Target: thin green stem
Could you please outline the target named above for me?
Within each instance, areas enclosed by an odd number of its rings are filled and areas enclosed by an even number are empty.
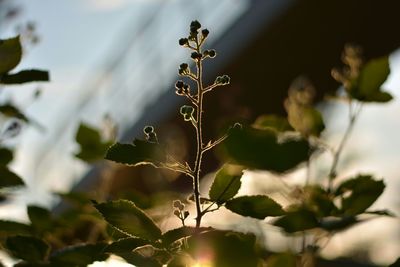
[[[357,106],[353,107],[352,102],[351,100],[349,103],[349,123],[343,136],[338,148],[334,154],[333,162],[330,169],[328,176],[329,180],[328,187],[328,192],[332,191],[333,184],[333,180],[336,178],[337,174],[336,170],[339,162],[340,157],[353,129],[355,124],[355,122],[360,113],[362,109],[362,103],[361,103]]]
[[[202,64],[201,59],[196,60],[197,74],[196,80],[197,86],[197,92],[198,98],[197,96],[196,117],[196,123],[195,127],[196,131],[196,138],[197,144],[196,157],[194,171],[193,186],[194,196],[196,207],[196,214],[197,212],[196,221],[196,228],[200,227],[203,214],[201,209],[200,194],[199,188],[200,180],[201,166],[203,151],[202,121],[203,105],[203,94],[202,71]],[[196,39],[197,52],[201,54],[199,42]]]

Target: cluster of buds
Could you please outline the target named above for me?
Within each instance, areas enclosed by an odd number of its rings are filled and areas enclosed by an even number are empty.
[[[187,63],[184,63],[180,64],[178,72],[181,75],[189,75],[191,73],[189,67]]]
[[[184,116],[184,120],[187,121],[188,121],[192,120],[194,111],[194,108],[191,106],[185,105],[180,108],[180,113]]]
[[[203,53],[204,58],[208,57],[210,58],[214,58],[216,55],[216,51],[213,49],[209,50],[205,50]]]
[[[230,83],[230,77],[228,75],[224,75],[222,76],[218,76],[215,81],[215,84],[220,85],[225,85]]]
[[[186,95],[190,95],[190,89],[189,85],[180,80],[178,80],[175,85],[176,90],[176,94],[179,95],[183,96]]]
[[[143,130],[143,132],[144,132],[146,136],[146,140],[149,142],[154,143],[158,143],[157,135],[156,134],[154,130],[154,127],[152,126],[145,126]]]
[[[209,30],[207,29],[203,29],[201,32],[200,42],[199,41],[199,29],[201,28],[201,24],[196,20],[194,21],[192,21],[190,25],[190,30],[189,35],[187,38],[183,38],[179,39],[179,45],[186,47],[191,47],[190,42],[198,43],[202,43],[208,36],[209,34]]]
[[[358,77],[363,63],[362,56],[362,50],[360,47],[353,45],[346,45],[343,52],[342,57],[342,61],[346,66],[340,70],[335,68],[331,72],[332,77],[338,82],[343,84],[344,88],[349,91],[352,85],[352,81]]]
[[[185,205],[179,200],[175,200],[173,201],[174,215],[177,217],[181,220],[183,225],[185,220],[189,215],[189,211],[185,210]]]

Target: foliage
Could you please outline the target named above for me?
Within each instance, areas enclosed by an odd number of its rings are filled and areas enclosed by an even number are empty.
[[[305,257],[317,258],[322,246],[317,237],[310,241],[305,236],[320,233],[328,237],[364,221],[364,217],[391,216],[389,211],[369,210],[385,189],[384,182],[370,174],[360,174],[339,182],[337,167],[341,153],[364,103],[373,102],[389,102],[393,97],[380,89],[390,72],[387,56],[363,63],[359,48],[347,46],[342,57],[345,67],[341,70],[332,70],[332,76],[344,86],[347,95],[335,97],[349,103],[349,125],[337,149],[332,149],[333,161],[329,172],[322,180],[327,183],[311,184],[308,176],[304,185],[298,189],[296,201],[286,206],[278,202],[270,195],[240,195],[241,180],[244,170],[262,170],[280,174],[287,173],[305,165],[308,169],[313,160],[327,147],[321,136],[325,126],[321,113],[313,106],[315,91],[311,83],[303,78],[296,80],[289,89],[288,97],[284,103],[288,118],[271,115],[260,116],[253,125],[234,124],[220,137],[207,141],[203,135],[204,95],[231,82],[230,77],[226,75],[218,76],[212,84],[205,86],[203,82],[203,61],[216,57],[216,51],[212,49],[202,49],[210,32],[197,21],[190,23],[189,36],[179,39],[179,44],[191,52],[192,64],[181,63],[178,70],[179,75],[195,84],[195,89],[181,79],[175,85],[177,95],[185,98],[189,103],[179,109],[182,119],[195,129],[196,156],[193,162],[179,162],[170,152],[167,145],[159,141],[154,127],[148,125],[143,129],[145,139],[136,139],[127,144],[105,140],[97,129],[84,124],[79,125],[76,140],[82,150],[75,157],[90,163],[103,158],[116,163],[130,166],[145,165],[171,170],[182,174],[193,183],[192,193],[188,200],[194,202],[195,214],[190,214],[186,201],[176,200],[172,203],[173,213],[183,226],[174,229],[164,230],[159,225],[159,220],[143,208],[140,201],[121,199],[110,200],[105,189],[105,195],[94,200],[88,193],[69,192],[56,194],[65,201],[70,203],[70,208],[55,215],[48,210],[37,206],[27,206],[27,212],[30,224],[7,221],[0,221],[0,242],[9,255],[20,261],[14,266],[86,266],[96,261],[106,260],[110,255],[115,255],[136,266],[196,266],[201,264],[209,266],[305,266]],[[261,224],[270,224],[291,237],[303,236],[303,248],[298,251],[270,253],[259,242],[254,234],[203,227],[202,222],[204,215],[224,208],[238,216],[250,217]],[[22,54],[19,37],[0,41],[0,84],[11,84],[48,80],[47,72],[32,70],[10,73],[20,62]],[[218,153],[225,163],[213,176],[213,181],[207,196],[200,195],[199,187],[204,155],[219,145]],[[12,151],[0,147],[0,189],[23,186],[23,180],[7,168],[12,158]],[[0,112],[27,122],[31,121],[17,108],[10,104],[0,105]],[[195,219],[195,225],[188,224],[188,218]]]

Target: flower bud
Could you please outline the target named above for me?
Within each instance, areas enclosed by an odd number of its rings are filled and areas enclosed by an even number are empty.
[[[196,20],[194,21],[192,21],[190,25],[190,32],[193,33],[197,33],[198,29],[202,28],[201,27],[201,24]]]
[[[145,126],[143,130],[146,135],[150,134],[150,133],[154,132],[154,130],[153,126]]]
[[[180,218],[180,214],[181,215],[179,210],[174,210],[174,215],[178,217],[179,218]]]
[[[182,89],[184,86],[184,82],[182,80],[178,80],[175,84],[175,88],[180,89]]]
[[[209,30],[207,29],[203,29],[202,32],[203,37],[206,38],[209,34]]]
[[[192,52],[191,57],[191,58],[195,60],[200,59],[201,59],[202,55],[201,53],[196,52]]]
[[[179,39],[179,45],[184,46],[189,44],[188,38],[183,38]]]

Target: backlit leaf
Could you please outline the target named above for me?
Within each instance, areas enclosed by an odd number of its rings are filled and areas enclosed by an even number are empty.
[[[161,238],[161,231],[151,218],[146,215],[145,212],[138,208],[133,202],[125,200],[118,200],[97,204],[94,205],[97,210],[101,213],[106,221],[114,227],[120,231],[133,237],[137,237],[145,239],[152,241],[155,241]]]
[[[336,191],[336,195],[343,195],[341,203],[342,204],[341,209],[345,214],[350,215],[356,215],[362,213],[372,205],[378,198],[383,192],[385,185],[382,180],[374,180],[371,175],[359,175],[356,177],[345,181],[339,185]]]
[[[233,212],[241,215],[255,218],[259,219],[263,219],[269,216],[279,216],[285,214],[285,213],[281,206],[276,202],[267,196],[261,195],[255,196],[243,196],[232,199],[226,202],[225,207]]]
[[[25,224],[13,221],[1,220],[0,221],[0,235],[23,235],[30,234],[31,232],[31,230],[30,226]]]
[[[95,129],[85,124],[81,123],[78,129],[76,136],[76,140],[80,147],[80,152],[75,156],[81,159],[88,162],[92,162],[98,160],[103,159],[106,153],[107,149],[111,146],[111,142],[107,142],[103,141],[99,132]]]
[[[237,164],[243,165],[249,168],[267,170],[280,173],[286,172],[294,168],[299,164],[307,160],[311,148],[308,142],[304,139],[293,139],[286,138],[278,141],[277,135],[275,131],[264,129],[265,130],[250,128],[233,128],[229,131],[229,135],[222,145],[223,153],[227,158]]]
[[[166,154],[162,146],[156,143],[152,143],[147,141],[135,139],[133,144],[125,144],[117,143],[111,146],[108,150],[105,159],[111,160],[115,162],[129,165],[150,164],[157,166],[166,161]]]
[[[241,183],[240,179],[242,175],[243,168],[237,166],[231,165],[224,165],[215,175],[214,181],[211,187],[209,193],[210,200],[214,201],[218,204],[224,203],[236,195],[240,189]]]
[[[276,115],[263,115],[258,117],[252,126],[255,128],[260,129],[270,129],[274,130],[278,132],[292,131],[294,130],[290,125],[286,118]]]
[[[387,56],[375,59],[372,59],[363,66],[357,79],[353,83],[350,89],[350,95],[356,99],[361,101],[370,102],[386,102],[391,101],[392,97],[389,93],[382,91],[381,86],[386,80],[390,73],[389,60]]]
[[[163,245],[167,247],[168,246],[174,242],[182,238],[190,236],[199,233],[212,230],[212,228],[206,227],[195,228],[193,227],[184,226],[179,228],[178,228],[168,231],[167,232],[163,234],[162,239]]]

